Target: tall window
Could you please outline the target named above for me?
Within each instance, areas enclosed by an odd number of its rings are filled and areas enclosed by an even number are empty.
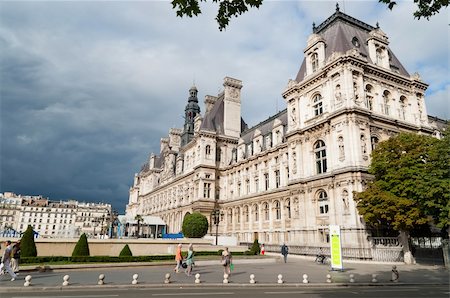
[[[329,208],[327,195],[325,191],[320,191],[319,195],[318,196],[318,202],[319,212],[321,215],[326,214],[328,214]]]
[[[204,198],[210,198],[211,188],[211,183],[204,183]]]
[[[369,110],[373,110],[373,88],[372,86],[368,84],[366,87],[366,106]]]
[[[286,206],[287,216],[290,220],[291,217],[291,206],[290,199],[287,199],[285,202]]]
[[[253,205],[254,219],[255,222],[258,222],[259,220],[259,214],[258,205]]]
[[[239,223],[240,223],[240,209],[238,206],[235,210],[236,214],[236,222]]]
[[[264,218],[266,221],[269,220],[269,208],[268,203],[264,203],[263,207],[264,211]]]
[[[281,214],[280,203],[279,201],[275,201],[275,209],[276,219],[279,220],[281,219]]]
[[[267,173],[264,174],[265,184],[265,190],[268,190],[269,188],[269,174]]]
[[[257,176],[254,180],[255,188],[255,192],[258,192],[259,190],[259,180]]]
[[[244,212],[245,222],[249,222],[249,210],[248,206],[245,206],[244,208]]]
[[[376,146],[377,147],[379,140],[377,136],[371,136],[371,147],[372,151],[375,150]]]
[[[390,102],[390,96],[391,98],[390,92],[386,90],[386,91],[383,92],[383,112],[385,115],[389,115],[390,111],[389,100]]]
[[[250,180],[247,179],[246,182],[246,194],[249,194],[250,192]]]
[[[312,71],[314,72],[318,69],[319,65],[318,55],[317,53],[313,53],[311,56],[311,61]]]
[[[207,145],[205,149],[205,154],[207,158],[210,158],[211,154],[211,146],[209,145]]]
[[[399,115],[400,119],[405,120],[406,118],[406,113],[407,101],[405,96],[401,96],[400,99],[400,106]]]
[[[326,150],[325,144],[322,140],[318,140],[320,141],[317,141],[314,148],[316,164],[316,168],[317,174],[325,173],[327,171],[327,167]]]
[[[322,114],[323,112],[323,105],[322,98],[320,94],[316,94],[313,98],[313,102],[314,116],[317,116]]]
[[[280,171],[278,170],[275,171],[275,176],[276,188],[280,187]]]

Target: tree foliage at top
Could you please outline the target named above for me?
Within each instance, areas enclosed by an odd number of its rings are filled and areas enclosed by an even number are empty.
[[[409,133],[402,133],[379,144],[372,154],[372,160],[369,172],[376,177],[368,186],[366,190],[360,193],[355,193],[355,199],[359,213],[363,216],[368,225],[376,228],[385,227],[399,231],[409,231],[417,225],[421,225],[430,222],[430,218],[440,228],[447,228],[450,223],[450,192],[450,170],[448,166],[450,159],[450,150],[448,133],[441,140],[428,136]]]
[[[206,234],[208,230],[208,221],[206,217],[200,213],[198,212],[194,212],[194,213],[186,215],[183,221],[182,227],[182,231],[185,237],[192,238],[201,238],[206,235]]]
[[[73,258],[74,257],[81,256],[90,256],[90,253],[88,244],[87,237],[85,233],[83,233],[80,237],[72,253]]]
[[[262,4],[264,0],[210,0],[210,2],[217,3],[219,6],[217,16],[215,18],[219,26],[220,31],[224,30],[228,25],[231,18],[236,17],[246,12],[252,7],[259,8]],[[423,17],[427,19],[436,14],[443,8],[448,6],[450,0],[413,0],[417,5],[417,9],[414,13],[414,17],[419,19]],[[190,17],[197,16],[202,13],[200,6],[200,2],[208,2],[208,0],[172,0],[171,2],[173,7],[176,11],[177,16],[181,17],[185,16]],[[379,0],[380,3],[384,3],[388,5],[389,9],[393,9],[397,2],[393,0]]]
[[[415,18],[419,19],[423,17],[429,20],[430,17],[438,13],[443,8],[448,7],[450,0],[413,0],[415,1],[413,2],[417,4],[417,9],[413,14]],[[396,1],[390,0],[380,0],[378,1],[387,4],[389,9],[392,10],[397,3]]]
[[[28,226],[21,239],[20,243],[20,247],[21,251],[20,250],[21,257],[35,257],[37,256],[37,252],[36,245],[34,239],[34,233],[33,229],[31,225],[28,225]]]
[[[236,17],[246,12],[250,8],[256,7],[257,9],[263,2],[263,0],[235,0],[231,1],[225,0],[210,0],[214,3],[218,3],[219,7],[217,16],[215,18],[219,26],[219,30],[221,31],[227,27],[231,18]],[[207,2],[207,0],[173,0],[172,3],[173,8],[177,10],[177,16],[181,17],[186,16],[190,17],[197,16],[201,13],[200,2]]]

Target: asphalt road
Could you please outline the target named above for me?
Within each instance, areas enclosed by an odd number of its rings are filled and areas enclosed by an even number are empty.
[[[120,298],[132,297],[134,298],[163,297],[215,297],[219,298],[234,297],[256,298],[267,297],[289,298],[294,297],[305,297],[312,298],[319,297],[323,298],[332,297],[381,297],[385,298],[396,297],[428,297],[439,298],[443,297],[448,298],[450,294],[448,285],[438,286],[427,285],[419,286],[371,286],[331,287],[320,287],[300,286],[296,287],[284,286],[270,286],[266,287],[246,286],[231,286],[212,287],[166,288],[168,287],[154,288],[128,288],[114,289],[110,288],[96,289],[79,289],[47,290],[32,292],[16,292],[2,293],[1,298],[40,298],[44,297],[53,298]]]

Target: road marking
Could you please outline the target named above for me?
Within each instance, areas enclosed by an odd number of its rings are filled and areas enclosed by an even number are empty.
[[[407,291],[419,291],[419,289],[412,289],[402,288],[400,289],[378,289],[375,291],[380,292],[393,292],[398,291],[402,292]],[[361,292],[373,292],[373,290],[361,290]]]
[[[46,297],[59,298],[91,298],[110,297],[117,297],[120,295],[116,294],[111,294],[109,295],[78,295],[68,296],[70,295],[62,296],[48,296]],[[16,297],[11,297],[14,298],[41,298],[46,296],[14,296]]]
[[[223,295],[234,295],[234,292],[213,292],[207,293],[201,292],[203,293],[174,293],[156,294],[152,294],[152,296],[202,296],[200,295],[204,296]]]

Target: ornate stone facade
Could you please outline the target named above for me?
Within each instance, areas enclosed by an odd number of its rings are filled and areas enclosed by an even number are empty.
[[[153,155],[135,177],[127,208],[129,214],[154,215],[161,216],[168,226],[169,232],[180,232],[184,215],[198,210],[210,219],[212,233],[216,233],[211,214],[214,208],[220,207],[219,234],[237,236],[240,242],[250,242],[257,238],[263,243],[276,244],[284,242],[294,245],[325,246],[329,240],[328,229],[330,224],[340,225],[344,247],[368,247],[367,233],[355,206],[353,192],[362,190],[371,176],[367,173],[371,153],[378,143],[402,131],[430,134],[436,133],[436,125],[429,124],[423,95],[427,87],[416,75],[410,76],[389,48],[387,35],[379,28],[371,26],[338,11],[313,30],[304,52],[305,57],[295,81],[290,79],[283,95],[288,108],[251,128],[247,128],[240,112],[242,81],[225,77],[224,91],[216,96],[205,96],[206,114],[197,116],[194,135],[188,144],[178,146],[181,131],[171,131],[168,138],[161,141],[161,153],[157,156]]]

